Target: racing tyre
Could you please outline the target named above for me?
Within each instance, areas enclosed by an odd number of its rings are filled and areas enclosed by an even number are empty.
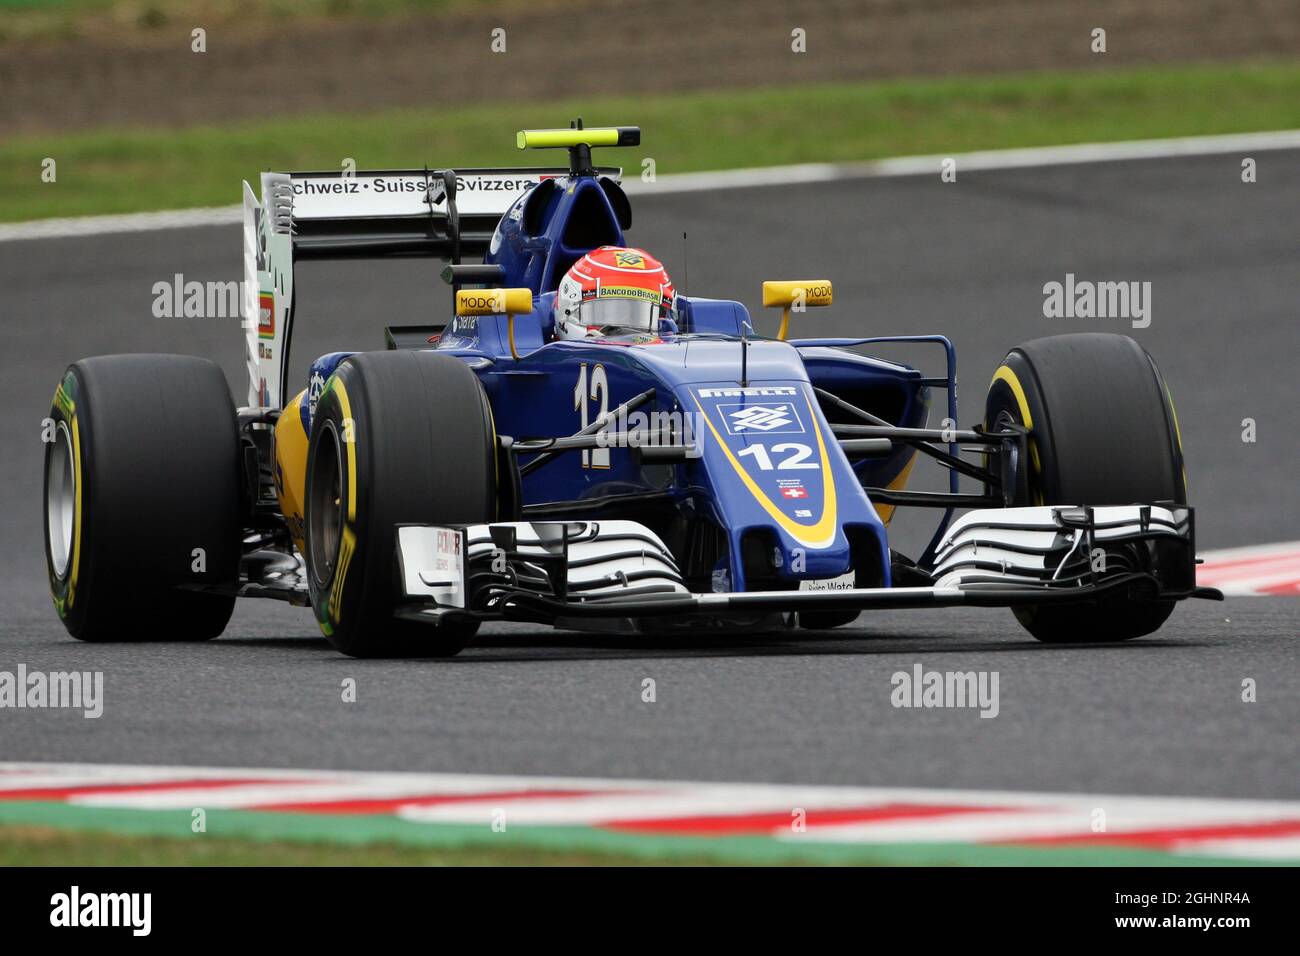
[[[192,585],[229,585],[237,580],[242,541],[243,513],[238,429],[229,389],[220,368],[208,360],[189,356],[139,354],[90,358],[70,365],[56,391],[45,435],[44,518],[47,571],[54,604],[69,634],[84,641],[206,640],[220,635],[232,614],[235,597],[191,590]]]
[[[402,598],[396,552],[397,524],[487,523],[495,518],[497,497],[496,440],[490,406],[479,380],[462,360],[429,352],[397,350],[356,355],[344,361],[325,384],[313,419],[307,464],[305,518],[306,563],[312,604],[323,632],[339,651],[355,657],[412,656],[450,657],[461,650],[478,629],[476,621],[442,622],[438,626],[393,618]]]
[[[1116,334],[1087,333],[1055,336],[1030,341],[1011,351],[995,374],[987,397],[985,423],[989,428],[1014,422],[1030,430],[1027,499],[1017,505],[1113,505],[1167,501],[1186,503],[1185,471],[1176,418],[1169,392],[1153,359],[1134,339]],[[1156,631],[1170,615],[1174,603],[1129,595],[1085,604],[1024,606],[1012,608],[1019,622],[1038,640],[1055,643],[1123,641]]]

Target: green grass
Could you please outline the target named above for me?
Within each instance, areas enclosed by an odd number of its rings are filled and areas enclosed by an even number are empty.
[[[191,833],[192,811],[186,808],[147,812],[124,808],[79,806],[56,802],[0,801],[0,865],[261,865],[266,864],[435,865],[697,865],[1162,866],[1247,865],[1260,861],[1214,859],[1118,845],[1045,847],[979,844],[907,843],[900,844],[806,843],[751,834],[702,837],[678,834],[624,832],[584,826],[515,826],[497,833],[479,824],[426,824],[387,814],[322,814],[213,809],[206,815],[207,833]]]
[[[0,866],[391,866],[613,866],[646,865],[646,858],[624,854],[576,849],[570,851],[514,844],[497,848],[478,845],[455,847],[426,847],[386,843],[356,845],[206,836],[196,837],[127,836],[96,832],[80,832],[41,826],[0,826]],[[695,857],[676,857],[666,861],[674,865],[717,865],[718,860],[702,855]]]
[[[639,124],[644,132],[640,149],[597,151],[598,161],[622,164],[631,176],[639,174],[643,157],[654,157],[658,174],[815,161],[850,161],[902,155],[1294,128],[1300,127],[1300,63],[1202,66],[1090,73],[949,78],[666,95],[392,111],[361,116],[327,115],[179,130],[98,131],[0,142],[0,221],[238,203],[240,179],[255,181],[259,170],[338,169],[346,156],[363,168],[551,163],[563,161],[560,153],[521,154],[513,148],[515,129],[563,125],[576,114],[592,124]],[[57,183],[40,181],[45,156],[57,161]]]

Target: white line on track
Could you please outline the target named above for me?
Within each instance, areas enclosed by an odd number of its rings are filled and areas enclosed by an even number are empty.
[[[1300,148],[1300,130],[1281,131],[1058,146],[951,154],[960,172],[999,170],[1073,164],[1201,156]],[[886,177],[938,174],[944,155],[900,157],[855,163],[816,163],[659,176],[655,182],[647,183],[634,176],[625,183],[627,193],[638,196],[670,195],[694,192]],[[235,224],[241,220],[242,206],[217,207],[117,215],[49,219],[17,224],[0,224],[0,241],[80,237]]]
[[[943,159],[954,158],[958,172],[999,170],[1060,165],[1228,154],[1237,152],[1300,148],[1300,130],[1286,131],[1087,144],[971,152],[963,154],[909,156],[854,163],[808,164],[663,176],[655,183],[645,183],[634,179],[625,184],[629,195],[650,195],[856,179],[938,174]]]

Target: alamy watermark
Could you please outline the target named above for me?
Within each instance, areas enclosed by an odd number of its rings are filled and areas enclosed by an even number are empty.
[[[153,294],[152,314],[157,318],[236,318],[242,316],[246,293],[245,283],[241,281],[211,281],[185,280],[182,273],[175,273],[171,281],[162,280],[154,283],[151,290]]]
[[[1152,285],[1150,281],[1104,281],[1076,280],[1074,273],[1067,273],[1064,282],[1050,281],[1043,286],[1043,315],[1048,318],[1118,318],[1130,320],[1133,328],[1146,328],[1151,325]]]
[[[50,897],[51,912],[49,919],[50,925],[57,928],[102,927],[130,928],[134,937],[150,936],[151,924],[152,894],[147,892],[98,893],[81,891],[80,886],[72,885],[68,893],[56,893]]]
[[[891,676],[892,690],[890,700],[894,708],[978,708],[980,718],[995,718],[1000,711],[999,694],[999,671],[962,672],[926,670],[917,662],[912,672],[898,671]]]
[[[598,448],[683,448],[685,457],[694,459],[702,456],[703,416],[698,413],[674,410],[645,412],[638,410],[628,411],[625,406],[621,406],[607,417],[609,423],[596,432],[595,438]]]
[[[85,718],[96,719],[102,716],[104,708],[104,674],[100,671],[72,672],[55,671],[51,672],[29,671],[25,664],[18,664],[16,671],[0,670],[0,709],[81,709]]]

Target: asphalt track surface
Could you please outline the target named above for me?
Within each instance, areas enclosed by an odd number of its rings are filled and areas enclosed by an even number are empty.
[[[361,662],[338,656],[319,635],[309,613],[258,600],[242,603],[224,638],[206,645],[81,645],[65,635],[46,596],[41,538],[41,421],[62,368],[80,356],[127,351],[181,351],[217,358],[241,401],[245,391],[238,320],[153,319],[150,309],[155,281],[238,279],[241,267],[238,229],[211,227],[138,234],[0,243],[0,379],[5,411],[0,423],[0,670],[104,670],[106,713],[96,721],[70,711],[0,710],[0,759],[371,769],[1289,798],[1300,797],[1296,729],[1300,724],[1299,604],[1285,597],[1185,603],[1159,634],[1126,645],[1044,647],[1021,632],[1008,611],[945,610],[867,614],[846,630],[698,643],[576,635],[523,626],[494,626],[455,661]],[[1300,152],[1260,153],[1258,183],[1242,184],[1236,155],[960,174],[954,185],[929,176],[639,198],[629,240],[657,252],[689,292],[742,298],[756,314],[762,278],[831,277],[837,305],[799,318],[796,335],[946,332],[958,346],[962,425],[978,419],[988,378],[1009,346],[1042,335],[1081,330],[1129,331],[1157,357],[1177,401],[1202,549],[1300,539],[1295,432]],[[298,382],[310,357],[333,348],[381,348],[383,325],[442,320],[450,298],[429,263],[305,265],[299,273]],[[1151,281],[1153,324],[1134,331],[1122,320],[1044,319],[1042,286],[1070,272],[1081,279]],[[903,710],[890,706],[891,674],[916,666],[999,672],[1001,712],[992,720],[968,710]],[[894,546],[915,552],[928,533],[924,513],[899,525]],[[358,702],[341,702],[341,681],[356,678]],[[1258,681],[1258,702],[1241,702],[1243,679]],[[1242,443],[1242,418],[1256,420],[1258,441]],[[641,702],[643,679],[656,680],[657,702]]]

